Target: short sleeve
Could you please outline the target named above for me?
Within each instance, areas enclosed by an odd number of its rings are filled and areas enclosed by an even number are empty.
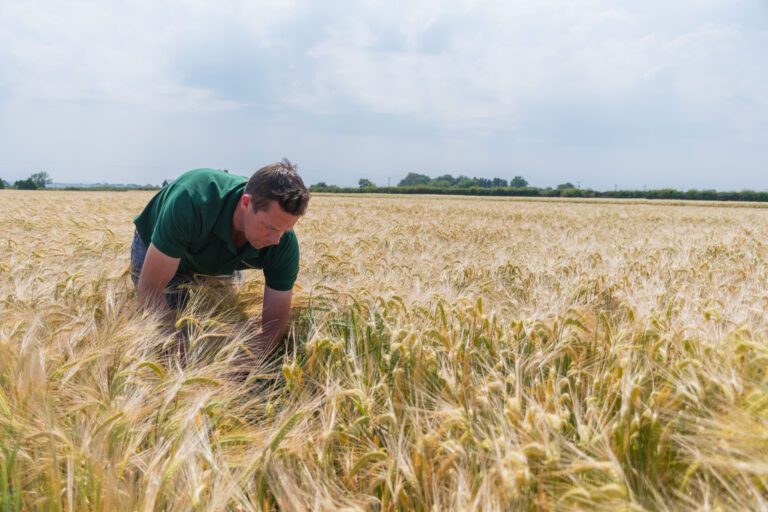
[[[160,252],[172,258],[181,258],[189,246],[196,238],[198,234],[195,210],[190,197],[184,190],[168,197],[159,213],[152,232],[151,241]]]
[[[281,239],[279,244],[271,249],[269,256],[265,260],[263,269],[265,278],[265,283],[269,288],[280,291],[291,291],[298,276],[300,256],[298,240],[293,230],[285,233]]]

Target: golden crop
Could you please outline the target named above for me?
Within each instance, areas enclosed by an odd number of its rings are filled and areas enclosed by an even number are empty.
[[[127,271],[133,218],[152,194],[1,191],[0,206],[0,510],[390,510],[765,509],[768,505],[768,265],[768,209],[651,203],[560,202],[413,197],[317,196],[296,229],[302,249],[302,268],[294,300],[295,316],[284,357],[252,369],[247,378],[233,376],[231,358],[257,326],[263,278],[255,271],[238,290],[205,284],[177,323],[190,342],[185,366],[165,348],[175,341],[152,314],[139,311]]]

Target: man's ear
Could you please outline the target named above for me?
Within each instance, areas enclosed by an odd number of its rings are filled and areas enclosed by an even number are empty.
[[[246,194],[244,193],[241,198],[240,204],[246,209],[250,207],[251,205],[252,199],[252,195],[250,194]]]

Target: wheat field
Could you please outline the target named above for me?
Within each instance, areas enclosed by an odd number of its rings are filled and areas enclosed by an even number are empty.
[[[303,262],[294,297],[294,316],[283,355],[235,376],[231,362],[239,347],[258,326],[263,277],[254,271],[235,289],[212,281],[193,291],[193,300],[175,324],[189,342],[185,364],[169,350],[177,336],[137,307],[128,272],[132,220],[152,193],[0,191],[0,510],[256,510],[765,510],[768,506],[768,209],[743,205],[533,201],[456,198],[317,195],[297,227]]]

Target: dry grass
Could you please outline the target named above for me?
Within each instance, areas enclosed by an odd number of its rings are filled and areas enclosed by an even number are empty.
[[[768,507],[768,265],[768,209],[631,204],[532,202],[446,198],[318,196],[297,228],[302,248],[302,268],[291,337],[284,359],[254,370],[244,383],[228,377],[229,359],[257,323],[262,280],[254,273],[240,290],[204,289],[178,324],[188,333],[192,352],[185,368],[162,350],[169,340],[152,317],[137,310],[127,272],[133,216],[149,198],[148,193],[81,193],[1,191],[0,206],[0,510],[288,510],[371,509],[375,510],[764,509]]]

